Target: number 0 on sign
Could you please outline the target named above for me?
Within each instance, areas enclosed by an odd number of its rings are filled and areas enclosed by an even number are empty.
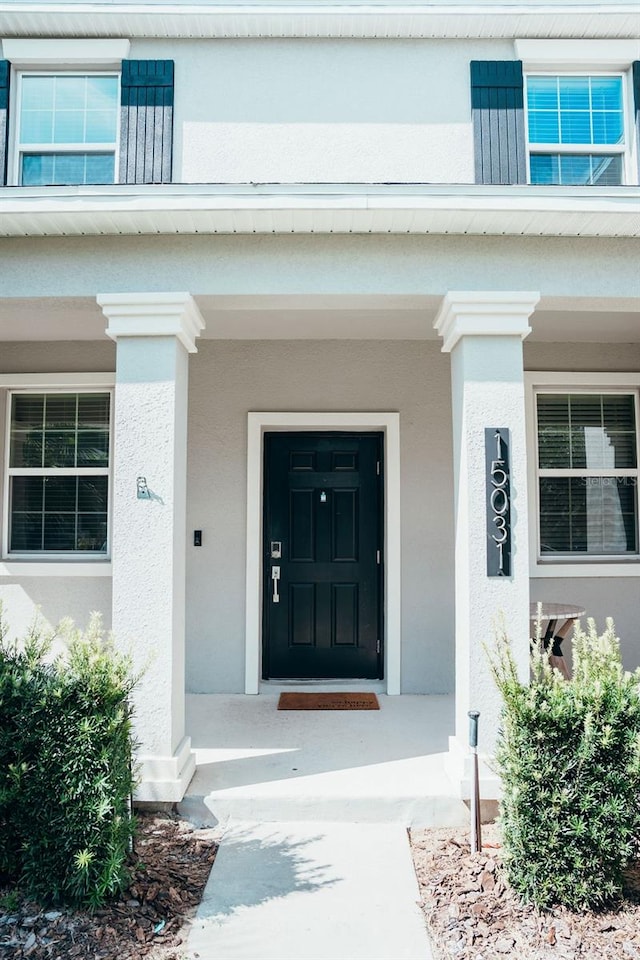
[[[487,577],[507,577],[511,575],[511,528],[510,505],[510,465],[509,456],[510,436],[508,428],[485,428],[486,490],[487,543]]]

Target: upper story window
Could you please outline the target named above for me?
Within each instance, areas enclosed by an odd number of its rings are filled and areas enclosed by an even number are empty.
[[[129,41],[118,39],[8,39],[1,40],[4,59],[0,60],[0,185],[32,187],[95,184],[159,184],[172,182],[174,78],[174,61],[129,59]]]
[[[6,552],[9,556],[78,555],[106,556],[108,549],[108,522],[110,443],[110,392],[17,392],[10,395],[9,450],[7,470],[8,515]]]
[[[587,185],[611,186],[624,183],[626,143],[623,75],[527,75],[526,89],[529,179],[534,184]]]
[[[475,179],[477,183],[559,185],[570,187],[595,185],[607,188],[638,183],[640,174],[640,142],[637,135],[640,123],[640,63],[636,40],[596,40],[523,39],[515,41],[515,60],[470,61],[471,105],[474,142]]]
[[[18,183],[25,186],[84,184],[105,184],[115,182],[119,107],[119,76],[111,73],[25,73],[18,74],[18,116],[16,154]]]

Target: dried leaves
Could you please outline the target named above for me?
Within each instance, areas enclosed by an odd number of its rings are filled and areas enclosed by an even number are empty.
[[[180,954],[176,949],[187,935],[180,932],[199,904],[215,855],[217,847],[211,831],[198,830],[175,816],[163,815],[141,815],[135,853],[131,859],[133,876],[130,888],[120,899],[93,913],[65,911],[40,912],[37,904],[22,901],[9,913],[0,913],[0,960],[87,960],[177,960]]]
[[[522,905],[507,886],[501,869],[499,835],[496,826],[485,828],[483,854],[471,855],[465,832],[451,829],[412,831],[411,838],[413,857],[422,897],[421,903],[439,960],[499,960],[506,957],[522,960],[640,960],[640,896],[631,883],[627,897],[617,910],[595,914],[591,913],[577,914],[562,908],[540,913],[532,905]]]

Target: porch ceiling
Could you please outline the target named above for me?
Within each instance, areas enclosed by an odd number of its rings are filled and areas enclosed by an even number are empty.
[[[0,190],[0,236],[48,236],[197,234],[384,234],[591,237],[640,237],[640,188],[632,186],[610,188],[571,187],[399,184],[174,184],[170,185],[24,188],[14,187]]]
[[[432,324],[442,299],[432,296],[221,296],[195,296],[206,324],[203,339],[243,340],[304,339],[438,340]],[[542,299],[532,318],[530,340],[544,342],[640,343],[640,304],[631,298],[614,301],[549,298]],[[94,298],[0,298],[0,341],[88,341],[105,340],[105,319]]]

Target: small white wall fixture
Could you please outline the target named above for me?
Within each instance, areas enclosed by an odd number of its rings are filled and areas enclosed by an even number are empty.
[[[387,695],[396,695],[401,693],[401,553],[400,530],[400,446],[398,413],[325,413],[249,412],[248,417],[247,505],[245,694],[258,694],[261,673],[262,613],[263,463],[264,433],[269,432],[343,431],[348,432],[379,431],[383,433],[385,470],[384,511],[385,544],[384,571],[384,674]]]

